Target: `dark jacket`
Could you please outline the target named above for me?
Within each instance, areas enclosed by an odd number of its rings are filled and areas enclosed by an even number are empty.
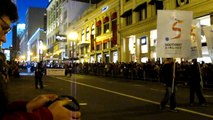
[[[201,81],[201,79],[199,67],[197,62],[195,62],[195,64],[194,62],[192,66],[191,64],[190,73],[190,78],[189,85],[192,87],[201,87],[200,83]]]
[[[162,67],[162,75],[161,73],[163,81],[166,85],[166,86],[171,87],[172,86],[173,76],[173,62],[171,63],[165,63]]]
[[[35,70],[35,78],[42,78],[43,74],[43,70],[41,64],[39,62]]]

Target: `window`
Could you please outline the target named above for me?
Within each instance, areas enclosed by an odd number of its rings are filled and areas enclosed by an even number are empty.
[[[107,49],[108,47],[107,48],[107,43],[103,43],[103,49]]]
[[[95,35],[95,27],[93,23],[91,33],[93,35]]]
[[[108,22],[104,24],[104,33],[109,33],[109,22]]]
[[[144,3],[139,5],[132,11],[137,12],[138,19],[137,20],[139,21],[143,20],[147,18],[147,2]]]
[[[113,19],[112,21],[112,25],[111,30],[112,28],[112,34],[111,47],[114,47],[117,43],[117,19]]]
[[[139,21],[143,20],[147,18],[147,10],[148,9],[144,8],[142,9],[138,12],[139,16],[138,21]]]
[[[96,45],[96,50],[101,50],[101,43],[100,45]]]
[[[112,21],[112,29],[111,27],[112,31],[114,27],[117,27],[117,20],[116,19]]]
[[[81,54],[84,54],[84,47],[81,47]]]
[[[121,15],[121,17],[125,18],[126,26],[133,24],[132,23],[132,9],[131,9],[129,10],[128,10]]]
[[[148,45],[147,41],[148,43],[147,38],[148,37],[144,36],[140,38],[140,43],[141,49],[141,53],[148,53]]]
[[[104,22],[104,33],[109,33],[109,17],[105,17]]]
[[[102,24],[100,20],[96,23],[96,36],[102,35],[101,34],[101,24]]]
[[[157,10],[161,10],[165,7],[163,5],[163,1],[156,0],[152,0],[148,3],[151,5],[155,6],[155,12],[157,15]]]
[[[132,14],[126,17],[126,26],[133,24],[132,23]]]
[[[89,46],[87,46],[85,47],[86,51],[84,52],[88,53],[89,51]]]
[[[87,27],[86,32],[86,40],[87,42],[90,38],[89,27]]]
[[[81,41],[84,42],[85,40],[84,29],[82,31],[81,37],[82,37]]]

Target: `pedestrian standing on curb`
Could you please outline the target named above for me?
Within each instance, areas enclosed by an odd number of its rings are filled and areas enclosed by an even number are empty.
[[[65,108],[64,105],[65,105],[71,101],[67,99],[61,100],[59,100],[47,107],[45,105],[47,102],[52,101],[58,98],[57,94],[52,94],[40,95],[32,100],[30,101],[17,101],[10,103],[9,102],[8,95],[8,91],[5,82],[4,74],[0,71],[0,120],[72,120],[79,120],[81,115],[82,114],[78,111],[71,111]],[[6,42],[6,35],[11,29],[10,25],[12,24],[10,23],[16,22],[18,18],[17,8],[14,3],[9,0],[0,0],[0,45],[2,42]],[[2,59],[0,59],[0,69],[1,71],[5,61]],[[6,57],[3,53],[0,55],[4,55],[1,57]]]
[[[43,73],[42,62],[39,62],[36,67],[35,72],[35,88],[38,89],[38,85],[40,89],[43,89],[43,82],[42,77],[43,79]]]
[[[175,80],[173,80],[175,77],[174,71],[175,67],[174,63],[173,58],[167,58],[162,67],[162,73],[161,73],[164,84],[165,82],[166,91],[164,96],[160,104],[160,108],[162,111],[166,110],[166,106],[168,102],[169,100],[170,102],[170,111],[175,112],[177,112],[176,107],[176,87]]]
[[[203,82],[202,80],[201,71],[199,65],[197,61],[197,59],[193,59],[192,62],[190,73],[191,73],[189,83],[190,89],[190,93],[189,97],[190,101],[190,106],[194,106],[194,104],[195,94],[196,94],[199,101],[199,104],[202,106],[206,106],[207,104],[206,105],[206,100],[203,95],[202,91],[202,87],[201,83]]]

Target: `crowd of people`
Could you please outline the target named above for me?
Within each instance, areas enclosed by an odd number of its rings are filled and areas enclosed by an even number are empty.
[[[190,86],[190,105],[193,105],[195,101],[194,102],[195,93],[198,97],[200,105],[205,105],[206,101],[202,93],[202,82],[205,85],[211,84],[213,83],[212,79],[213,65],[209,64],[202,63],[201,66],[195,59],[191,62],[187,62],[176,63],[172,58],[168,58],[162,65],[160,62],[153,62],[149,61],[146,63],[138,63],[134,62],[126,63],[83,63],[77,63],[69,64],[65,63],[61,64],[54,64],[51,66],[46,66],[45,62],[39,62],[36,66],[31,64],[26,64],[26,69],[28,69],[28,72],[35,72],[35,88],[43,88],[42,80],[43,72],[48,67],[61,67],[66,70],[65,75],[70,74],[72,77],[72,73],[81,74],[86,74],[113,77],[120,77],[132,79],[137,79],[155,81],[164,82],[166,86],[166,90],[165,95],[162,100],[159,107],[163,110],[170,99],[170,110],[176,111],[176,100],[175,96],[176,90],[176,86],[177,82],[184,82]],[[6,61],[5,55],[0,51],[0,120],[71,120],[79,120],[81,116],[81,112],[69,110],[63,106],[71,101],[68,99],[59,100],[55,102],[48,106],[45,106],[45,104],[58,98],[58,95],[50,93],[51,94],[40,95],[29,101],[22,100],[13,102],[10,102],[8,98],[7,85],[8,76],[19,77],[19,69],[20,67],[18,63]],[[6,42],[6,35],[11,29],[10,25],[18,20],[18,16],[17,9],[16,5],[10,0],[0,0],[0,42]],[[21,69],[25,69],[23,65]]]
[[[164,82],[161,75],[163,63],[157,62],[148,61],[147,63],[138,63],[134,62],[126,63],[122,62],[112,63],[75,63],[71,65],[72,69],[72,72],[79,74],[87,74],[99,76],[114,77],[143,80],[150,81]],[[193,65],[193,63],[188,61],[184,61],[180,63],[176,62],[175,65],[176,69],[175,73],[176,75],[175,79],[178,83],[186,85],[188,85],[190,81],[189,81],[191,76],[192,77],[190,73]],[[211,74],[213,71],[213,64],[207,63],[202,62],[200,65],[200,72],[202,76],[203,80],[204,86],[213,85],[213,74]],[[68,64],[66,65],[61,65],[60,64],[61,68],[67,68],[62,66],[68,66]]]
[[[163,82],[162,76],[161,75],[163,63],[161,63],[158,61],[150,61],[150,60],[145,63],[130,62],[128,63],[121,62],[113,63],[86,63],[88,62],[82,63],[73,62],[75,63],[68,62],[64,63],[63,62],[59,63],[55,62],[52,63],[47,65],[47,61],[42,62],[42,67],[45,75],[46,68],[61,68],[65,69],[65,76],[70,75],[71,77],[72,73],[79,74],[86,74],[100,76],[113,77],[118,78],[122,78],[133,79],[150,81]],[[193,62],[191,61],[182,61],[181,63],[175,62],[175,66],[176,68],[175,72],[176,76],[175,79],[178,84],[189,85],[190,83],[191,74],[193,66]],[[199,63],[200,69],[200,71],[199,71],[202,76],[203,83],[204,87],[212,87],[213,83],[213,74],[211,74],[213,71],[213,64],[209,63],[207,63],[201,62],[203,63]],[[19,68],[23,70],[24,69],[29,69],[31,73],[35,72],[35,69],[37,65],[37,62],[32,62],[30,63],[19,63]]]

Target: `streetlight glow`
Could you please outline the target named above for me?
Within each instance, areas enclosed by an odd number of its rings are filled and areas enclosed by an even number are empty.
[[[70,32],[68,35],[68,39],[71,40],[75,40],[79,37],[78,36],[77,32]]]

